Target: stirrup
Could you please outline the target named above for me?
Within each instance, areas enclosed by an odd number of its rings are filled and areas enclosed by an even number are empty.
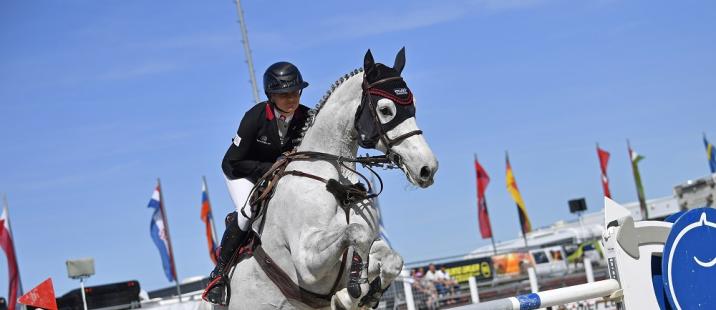
[[[222,306],[228,306],[230,299],[230,293],[229,284],[224,276],[225,275],[219,275],[211,281],[207,286],[202,295],[202,299],[210,303]]]

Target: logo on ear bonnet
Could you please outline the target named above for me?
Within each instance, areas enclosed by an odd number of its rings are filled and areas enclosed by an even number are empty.
[[[398,89],[394,89],[394,93],[399,96],[402,95],[407,95],[408,93],[408,89],[406,88],[396,88]]]

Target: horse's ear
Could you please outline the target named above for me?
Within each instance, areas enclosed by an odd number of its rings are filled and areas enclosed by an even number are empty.
[[[370,50],[369,48],[365,55],[364,59],[364,63],[363,67],[365,72],[369,71],[369,69],[373,68],[375,64],[374,59]]]
[[[398,53],[396,56],[395,63],[393,67],[398,73],[399,74],[401,73],[405,65],[405,47],[403,47]]]

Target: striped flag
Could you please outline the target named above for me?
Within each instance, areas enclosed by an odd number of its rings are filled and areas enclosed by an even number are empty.
[[[610,155],[608,152],[602,149],[597,145],[597,152],[600,164],[601,172],[601,180],[605,198],[606,197],[611,198],[611,195],[609,187],[609,181],[607,175],[607,166]]]
[[[506,178],[507,188],[513,199],[516,203],[522,231],[523,235],[524,236],[532,230],[530,220],[527,213],[526,208],[520,193],[518,189],[514,175],[511,166],[508,155],[506,152]]]
[[[638,163],[646,157],[640,155],[632,149],[628,140],[628,148],[629,156],[632,168],[639,201],[641,210],[644,216],[644,219],[648,219],[648,212],[646,204],[645,196],[640,174],[638,167]]]
[[[216,251],[217,249],[215,224],[214,223],[213,215],[208,195],[208,189],[205,178],[203,178],[202,187],[202,196],[201,219],[205,225],[205,231],[207,239],[208,245],[209,255],[213,263],[216,264],[217,262],[217,255]]]
[[[716,173],[716,152],[713,145],[707,141],[706,137],[704,132],[703,137],[703,139],[704,145],[706,149],[707,156],[710,168],[710,170],[712,174]]]
[[[160,184],[158,183],[149,202],[148,207],[154,209],[154,211],[150,225],[150,235],[152,238],[159,251],[164,271],[169,282],[177,280],[170,237],[165,212],[163,205]]]
[[[483,239],[490,238],[492,237],[492,234],[490,221],[486,202],[485,191],[487,186],[490,180],[488,175],[477,159],[476,154],[474,160],[474,165],[476,173],[477,192],[478,204],[478,220],[480,232]]]
[[[20,280],[19,270],[15,250],[14,243],[9,220],[9,214],[7,206],[5,206],[0,217],[0,246],[4,251],[6,253],[8,266],[8,281],[9,279],[8,289],[7,310],[16,310],[17,300],[20,295],[22,295],[22,290]]]

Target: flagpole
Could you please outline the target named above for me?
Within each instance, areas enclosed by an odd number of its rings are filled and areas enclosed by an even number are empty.
[[[18,294],[19,296],[23,295],[23,291],[21,279],[20,274],[18,259],[18,253],[15,246],[15,241],[14,234],[12,228],[9,212],[9,206],[6,193],[3,193],[3,199],[4,207],[6,211],[7,219],[7,223],[11,237],[12,242],[12,246],[15,257],[16,269],[17,269],[18,277],[19,290]],[[22,305],[22,308],[25,309],[25,305]]]
[[[159,178],[157,178],[157,185],[159,189],[159,198],[160,202],[159,206],[161,210],[162,218],[166,235],[168,247],[169,247],[169,255],[171,263],[171,267],[178,295],[179,301],[181,304],[182,298],[181,291],[176,270],[176,264],[175,264],[173,251],[167,218],[166,211],[164,207],[164,200]]]
[[[497,254],[496,246],[494,238],[494,234],[490,226],[490,234],[491,242],[493,246],[493,251],[496,256]],[[486,195],[485,193],[483,198],[485,201],[484,205],[488,218],[488,222],[492,223],[491,222],[489,218],[489,212],[486,201]],[[474,153],[474,160],[475,162],[479,162],[476,153]],[[478,197],[479,195],[479,177],[477,181],[478,183],[478,187],[477,185],[478,193]],[[478,217],[479,215],[479,210],[480,206],[478,206]],[[479,200],[479,196],[478,199]],[[479,205],[479,201],[478,202]]]

